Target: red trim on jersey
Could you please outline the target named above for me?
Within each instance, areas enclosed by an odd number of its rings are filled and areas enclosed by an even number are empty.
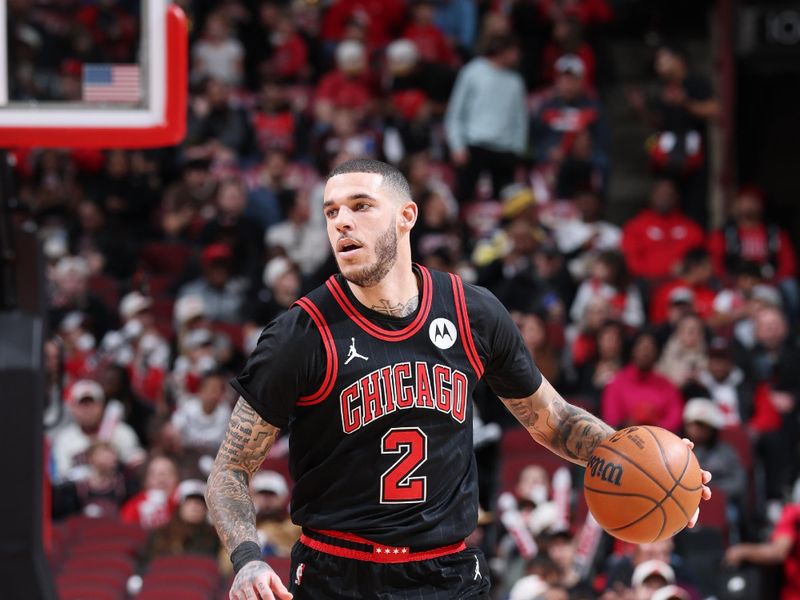
[[[422,328],[428,317],[432,303],[432,286],[430,273],[425,267],[419,266],[419,270],[422,278],[422,305],[415,319],[404,328],[397,330],[385,329],[373,323],[359,312],[350,300],[335,277],[331,277],[325,284],[338,304],[351,320],[363,330],[370,335],[381,340],[393,342],[407,339],[415,334]]]
[[[484,366],[480,360],[472,335],[462,282],[460,277],[451,273],[450,275],[453,291],[459,331],[463,346],[468,359],[479,380],[483,376]]]
[[[335,347],[333,337],[323,315],[312,301],[305,297],[296,300],[296,304],[306,311],[314,322],[318,329],[322,338],[326,354],[326,374],[320,387],[315,393],[299,397],[296,405],[305,406],[317,404],[326,398],[330,393],[335,383],[338,373],[338,358]]]
[[[405,563],[432,559],[462,551],[467,547],[464,541],[450,545],[425,551],[413,552],[406,546],[391,546],[379,544],[365,539],[355,535],[342,532],[327,530],[321,530],[317,532],[330,537],[361,544],[372,547],[372,551],[357,550],[343,547],[314,539],[305,534],[301,534],[300,539],[301,543],[315,550],[340,557],[368,562],[383,563]]]

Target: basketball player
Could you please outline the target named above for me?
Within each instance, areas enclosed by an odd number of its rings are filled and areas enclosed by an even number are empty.
[[[479,550],[465,547],[464,538],[476,527],[478,507],[476,471],[472,448],[472,390],[482,376],[534,439],[569,461],[585,465],[594,448],[614,431],[596,417],[565,402],[535,366],[514,323],[500,302],[486,290],[463,283],[458,276],[428,270],[412,263],[409,236],[418,214],[405,178],[394,167],[377,161],[359,159],[345,162],[329,174],[322,203],[329,236],[340,272],[267,326],[241,375],[232,382],[240,395],[208,481],[207,499],[215,525],[237,572],[230,593],[231,600],[344,599],[446,599],[489,598],[488,565]],[[304,529],[293,551],[289,590],[261,558],[247,481],[259,468],[282,428],[290,431],[290,467],[295,483],[291,505],[292,519]]]

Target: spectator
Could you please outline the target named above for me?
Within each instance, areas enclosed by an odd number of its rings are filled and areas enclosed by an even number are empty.
[[[290,82],[299,82],[307,79],[309,73],[308,57],[309,51],[305,41],[298,31],[293,20],[289,14],[281,13],[269,38],[272,46],[269,60],[262,64],[261,71],[262,78],[274,77],[281,81]]]
[[[78,203],[77,211],[78,219],[77,226],[72,232],[70,244],[76,255],[85,258],[93,275],[107,274],[118,279],[125,279],[133,274],[136,264],[136,244],[128,224],[121,220],[118,213],[109,215],[108,211],[96,201],[85,198]]]
[[[719,439],[720,430],[724,428],[724,417],[722,411],[712,400],[705,398],[692,398],[685,404],[683,415],[684,429],[687,437],[694,443],[694,452],[701,465],[712,473],[715,487],[723,491],[726,499],[741,511],[747,484],[745,473],[740,463],[740,458],[731,446]]]
[[[659,349],[656,339],[652,333],[642,331],[632,343],[631,363],[625,367],[610,381],[603,394],[601,405],[602,418],[613,427],[622,427],[634,425],[656,425],[677,433],[680,427],[683,404],[679,390],[666,378],[655,372],[654,368],[659,358]]]
[[[570,310],[570,315],[573,320],[578,320],[585,310],[586,304],[593,298],[600,296],[607,300],[612,310],[612,316],[620,320],[629,327],[636,328],[642,326],[645,319],[643,303],[639,290],[629,281],[624,259],[621,253],[614,250],[610,250],[601,253],[594,259],[590,268],[590,276],[580,284],[574,301]]]
[[[556,223],[554,227],[555,239],[558,245],[559,250],[568,257],[568,267],[571,274],[576,281],[580,281],[589,275],[589,270],[593,258],[597,257],[599,253],[620,248],[621,232],[619,227],[609,222],[602,220],[602,204],[600,196],[596,192],[585,190],[578,193],[574,198],[574,203],[578,213],[576,217],[562,220]]]
[[[269,228],[284,219],[286,207],[290,207],[297,192],[295,183],[290,178],[290,165],[286,151],[275,149],[266,153],[263,161],[257,173],[256,181],[250,190],[246,214],[257,219],[265,231]]]
[[[201,155],[225,163],[234,163],[238,157],[248,155],[253,144],[252,130],[247,114],[242,107],[236,105],[232,98],[230,87],[222,80],[210,78],[201,82],[201,92],[195,95],[191,101],[188,117],[185,144],[196,155]]]
[[[263,556],[279,556],[286,557],[290,555],[292,547],[299,538],[301,531],[297,525],[293,524],[288,515],[289,490],[285,478],[279,473],[268,470],[263,470],[254,475],[251,482],[251,492],[256,512],[256,525]]]
[[[217,181],[210,169],[210,160],[206,157],[195,157],[186,161],[183,167],[181,179],[166,188],[162,203],[160,221],[161,231],[165,240],[170,241],[191,241],[195,240],[200,228],[201,219],[200,215],[208,210],[216,191]]]
[[[414,0],[411,5],[411,15],[410,21],[403,31],[403,38],[407,39],[414,43],[422,59],[429,62],[452,66],[457,66],[458,59],[450,42],[441,30],[434,24],[436,5],[434,0]]]
[[[713,94],[710,83],[705,78],[689,74],[687,55],[675,45],[663,44],[657,49],[654,64],[658,80],[647,96],[637,89],[630,97],[634,106],[655,132],[649,142],[651,163],[661,173],[682,181],[682,197],[684,209],[689,216],[702,226],[706,225],[708,210],[706,193],[707,181],[707,156],[706,131],[707,123],[717,118],[720,112],[720,104]]]
[[[214,243],[204,249],[201,256],[202,267],[203,273],[201,277],[184,285],[178,292],[178,298],[189,296],[196,296],[202,299],[204,314],[208,319],[234,323],[240,321],[248,285],[246,280],[234,276],[233,253],[228,245],[220,243]]]
[[[213,13],[207,18],[203,31],[203,37],[192,47],[192,79],[199,80],[208,77],[227,85],[239,85],[243,79],[243,66],[244,50],[238,39],[232,35],[229,24],[221,12]]]
[[[579,20],[573,16],[565,15],[557,18],[554,22],[552,28],[552,40],[544,47],[542,61],[542,77],[546,83],[551,84],[557,79],[556,63],[561,56],[570,55],[578,57],[581,61],[585,69],[585,82],[590,87],[594,87],[595,83],[596,61],[594,50],[583,38],[582,28]]]
[[[706,369],[701,370],[697,378],[698,383],[707,389],[710,397],[721,414],[724,427],[746,425],[753,416],[754,387],[753,383],[733,361],[733,351],[730,343],[725,337],[716,337],[710,343],[708,353],[708,364]]]
[[[749,307],[754,290],[761,280],[759,265],[750,261],[738,261],[732,268],[727,286],[720,290],[715,296],[712,308],[713,312],[708,321],[711,326],[715,328],[725,329],[736,328],[738,322],[747,320],[750,314]]]
[[[268,154],[273,151],[290,154],[296,150],[299,142],[298,137],[302,130],[303,123],[301,115],[296,112],[290,100],[287,86],[268,78],[260,87],[257,102],[257,106],[253,114],[252,123],[257,150],[264,156],[266,165]]]
[[[149,442],[151,422],[155,414],[155,407],[150,403],[145,402],[132,390],[129,372],[124,366],[117,364],[111,364],[100,370],[98,374],[99,382],[109,403],[116,403],[121,407],[123,420],[133,429],[143,447],[147,447]]]
[[[579,368],[595,356],[597,340],[596,335],[603,323],[612,318],[612,308],[608,300],[601,296],[589,299],[585,306],[579,320],[570,325],[567,330],[567,337],[571,344],[570,351],[573,366]]]
[[[266,245],[271,252],[285,254],[292,262],[296,264],[304,275],[310,275],[323,264],[330,253],[326,250],[327,236],[326,228],[312,219],[310,200],[306,193],[296,193],[292,202],[287,208],[287,219],[282,223],[275,225],[267,231],[265,238]]]
[[[152,310],[153,299],[137,291],[132,291],[123,297],[119,304],[120,320],[123,325],[120,330],[107,333],[102,342],[101,350],[106,358],[127,368],[130,374],[132,388],[152,405],[157,404],[162,398],[162,388],[169,368],[170,352],[169,345],[157,328]]]
[[[257,219],[245,214],[248,197],[244,182],[237,178],[223,180],[218,186],[215,201],[216,214],[208,220],[200,235],[200,240],[203,245],[221,243],[230,247],[233,253],[233,262],[238,268],[237,274],[246,277],[254,277],[259,270],[264,252],[263,237],[263,229]]]
[[[562,374],[560,361],[561,349],[558,344],[553,338],[553,333],[549,332],[544,318],[535,312],[520,313],[515,319],[526,346],[536,362],[537,366],[548,381],[561,381]]]
[[[107,308],[100,299],[89,290],[89,279],[90,273],[89,266],[86,260],[79,257],[67,256],[60,259],[51,273],[51,283],[49,305],[49,319],[51,323],[60,323],[67,314],[76,311],[81,312],[88,321],[88,327],[96,339],[100,339],[113,324],[112,318]]]
[[[144,551],[143,560],[145,564],[160,556],[177,556],[187,554],[202,555],[216,557],[220,547],[220,541],[213,526],[208,521],[205,500],[205,483],[196,479],[189,479],[181,482],[176,491],[178,507],[168,522],[151,533]]]
[[[117,452],[109,442],[98,441],[92,444],[87,452],[86,475],[76,480],[54,485],[52,489],[52,513],[55,520],[74,514],[81,513],[94,518],[102,517],[109,518],[117,518],[119,509],[128,495],[128,484],[120,469]]]
[[[778,520],[773,529],[769,540],[759,543],[746,543],[730,546],[725,553],[725,563],[737,567],[746,562],[761,565],[782,565],[783,581],[781,592],[781,600],[797,600],[800,596],[800,544],[798,544],[798,532],[800,532],[800,503],[789,503],[783,509]]]
[[[438,117],[443,116],[454,82],[454,73],[451,68],[429,61],[425,56],[421,56],[417,47],[411,40],[401,39],[393,42],[386,48],[386,55],[389,77],[388,90],[395,98],[395,103],[399,102],[396,95],[406,92],[415,91],[421,92],[426,100],[431,103],[431,112]]]
[[[484,56],[473,59],[459,72],[446,114],[445,123],[446,135],[453,161],[458,171],[458,186],[457,197],[459,202],[466,203],[474,198],[476,184],[482,172],[487,171],[491,174],[493,195],[497,195],[503,187],[513,182],[517,161],[527,147],[525,93],[523,80],[514,70],[519,58],[519,50],[516,42],[509,36],[497,36],[488,41]]]
[[[417,199],[419,214],[418,220],[411,234],[412,251],[417,259],[423,260],[438,251],[442,251],[453,262],[457,261],[461,254],[463,242],[457,218],[457,207],[448,190],[431,186],[431,189],[425,190]]]
[[[592,358],[580,365],[577,371],[578,379],[578,393],[591,402],[595,411],[599,408],[602,392],[624,366],[626,357],[626,340],[625,329],[621,321],[609,320],[604,322],[596,332],[596,349]]]
[[[695,314],[686,314],[678,320],[675,330],[667,341],[656,368],[677,387],[681,389],[690,384],[695,383],[700,374],[708,366],[708,360],[704,326],[701,319]]]
[[[336,0],[325,14],[322,29],[322,37],[327,41],[338,41],[342,39],[349,20],[354,19],[363,21],[367,29],[366,36],[370,47],[379,48],[384,46],[398,33],[405,17],[405,3],[401,0]]]
[[[650,600],[655,591],[668,585],[674,584],[676,579],[674,571],[669,564],[656,560],[650,560],[639,564],[634,570],[631,579],[631,586],[635,600]]]
[[[649,207],[641,211],[623,227],[622,248],[628,266],[632,275],[656,283],[672,275],[676,266],[690,249],[702,245],[704,241],[704,232],[698,225],[683,214],[678,207],[678,193],[674,183],[666,178],[655,181],[650,194]]]
[[[757,264],[760,268],[762,278],[779,286],[789,307],[796,312],[800,307],[800,292],[797,285],[797,264],[796,253],[788,233],[776,224],[765,222],[763,215],[764,205],[764,192],[757,187],[741,187],[732,206],[731,218],[722,229],[714,231],[709,238],[709,247],[717,274],[721,278],[729,278],[733,276],[738,263],[743,260]]]
[[[171,417],[171,424],[178,436],[181,449],[197,455],[215,455],[225,433],[231,410],[227,385],[227,376],[225,372],[218,369],[203,373],[196,397],[190,397],[181,400],[177,409]]]
[[[263,276],[263,286],[256,297],[249,302],[247,321],[251,326],[255,335],[259,335],[261,330],[275,318],[290,308],[294,302],[300,298],[302,284],[301,275],[295,264],[283,256],[276,256],[268,262],[264,269]]]
[[[315,91],[313,108],[315,119],[319,127],[330,126],[333,122],[334,111],[338,108],[345,108],[355,111],[360,118],[368,113],[375,98],[375,85],[369,70],[366,50],[361,43],[354,41],[343,41],[336,47],[336,68],[322,76]]]
[[[120,421],[121,411],[118,406],[110,410],[106,410],[106,399],[102,388],[97,382],[85,379],[76,382],[68,391],[68,404],[74,422],[64,427],[53,439],[52,454],[56,472],[56,480],[64,481],[74,477],[73,469],[85,463],[86,453],[95,441],[106,441],[111,444],[126,467],[135,467],[144,460],[144,453],[133,430],[125,423]]]
[[[380,132],[367,121],[361,118],[358,111],[348,107],[336,107],[332,110],[330,128],[321,131],[319,135],[313,141],[313,147],[316,163],[322,173],[330,170],[329,166],[336,156],[345,153],[349,155],[376,158],[380,156],[382,151],[381,136]]]
[[[154,454],[149,460],[145,468],[143,480],[143,489],[131,498],[123,505],[120,515],[123,522],[136,524],[146,529],[155,529],[166,524],[177,506],[175,492],[179,482],[177,466],[171,458]]]
[[[618,591],[623,590],[630,584],[634,570],[644,563],[655,561],[669,565],[675,574],[676,580],[683,585],[690,584],[692,580],[689,571],[689,566],[684,563],[680,555],[675,552],[674,537],[657,542],[634,545],[630,552],[619,555],[612,555],[608,572],[607,588]]]
[[[713,305],[717,293],[710,287],[710,282],[713,272],[709,254],[704,248],[700,247],[688,250],[682,259],[679,271],[679,277],[657,288],[654,292],[651,299],[650,318],[651,323],[660,324],[666,320],[668,306],[674,295],[682,294],[687,299],[690,292],[692,308],[703,320],[709,319],[713,313]]]
[[[559,58],[555,64],[556,78],[554,87],[547,91],[532,120],[532,140],[536,153],[536,160],[542,164],[560,164],[570,152],[580,134],[588,133],[588,138],[584,138],[584,144],[588,142],[591,148],[590,160],[592,165],[603,170],[608,166],[608,135],[603,108],[599,100],[586,83],[586,69],[582,59],[572,54],[568,54]]]

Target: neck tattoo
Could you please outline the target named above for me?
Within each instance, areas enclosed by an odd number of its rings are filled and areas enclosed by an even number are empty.
[[[404,317],[410,315],[417,309],[419,301],[419,295],[416,294],[404,303],[391,304],[390,300],[384,299],[380,299],[379,304],[370,306],[370,309],[394,317]]]

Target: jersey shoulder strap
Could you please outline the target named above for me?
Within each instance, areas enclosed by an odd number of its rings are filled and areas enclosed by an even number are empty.
[[[313,393],[299,397],[296,405],[307,406],[320,403],[329,395],[333,388],[338,374],[338,356],[335,348],[334,339],[325,315],[327,311],[326,303],[329,299],[330,295],[324,285],[317,288],[305,296],[293,303],[307,313],[314,323],[318,330],[322,339],[325,352],[325,361],[326,365],[325,374],[319,388]]]

